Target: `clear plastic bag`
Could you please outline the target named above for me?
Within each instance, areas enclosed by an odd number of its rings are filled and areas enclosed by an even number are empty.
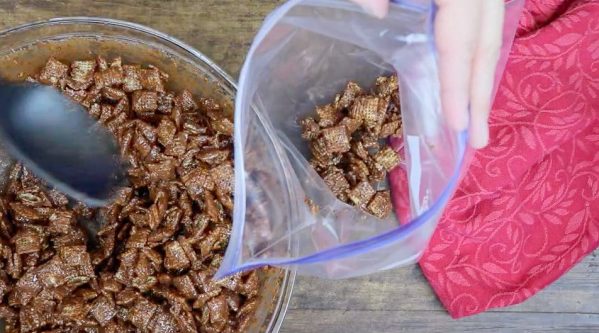
[[[255,39],[241,73],[235,113],[235,203],[232,235],[217,278],[243,270],[266,265],[294,268],[301,274],[332,278],[343,278],[367,274],[416,262],[421,255],[466,165],[467,133],[456,133],[447,126],[440,109],[438,76],[433,36],[434,4],[429,0],[393,1],[388,15],[383,19],[373,18],[348,0],[291,0],[269,15]],[[396,213],[384,221],[338,200],[308,163],[310,153],[306,142],[302,140],[298,120],[314,113],[315,106],[329,103],[350,79],[365,87],[371,87],[378,76],[395,72],[399,75],[404,137],[392,143],[404,154],[405,163],[388,175]],[[497,78],[501,75],[523,1],[513,1],[507,5],[503,60]],[[307,197],[319,207],[318,213],[311,210]],[[407,205],[402,205],[402,198],[409,198]]]

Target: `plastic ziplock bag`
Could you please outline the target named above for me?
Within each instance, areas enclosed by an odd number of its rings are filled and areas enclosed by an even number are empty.
[[[434,4],[431,0],[392,1],[388,15],[383,19],[372,18],[358,6],[343,0],[293,0],[284,4],[268,16],[253,43],[241,73],[235,113],[235,202],[232,235],[224,258],[216,278],[244,270],[267,265],[297,269],[299,274],[331,278],[343,278],[367,274],[416,262],[425,248],[443,210],[454,191],[462,172],[466,168],[467,134],[454,132],[448,127],[441,113],[437,64],[433,34]],[[314,114],[315,106],[330,103],[351,79],[363,87],[371,87],[378,76],[395,73],[399,76],[404,138],[397,139],[395,146],[403,155],[404,163],[389,174],[395,213],[384,221],[337,199],[309,164],[310,152],[307,143],[302,139],[298,120]],[[521,0],[507,3],[503,49],[497,79],[501,76],[523,4]],[[318,212],[310,209],[307,198],[319,207]]]

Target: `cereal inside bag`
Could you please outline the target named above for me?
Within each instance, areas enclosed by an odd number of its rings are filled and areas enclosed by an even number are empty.
[[[398,78],[394,76],[382,77],[376,79],[376,88],[371,94],[351,80],[342,92],[336,96],[334,103],[316,107],[314,116],[299,120],[302,127],[302,138],[309,140],[313,155],[311,163],[338,199],[356,206],[382,219],[387,218],[391,212],[392,204],[387,184],[379,184],[384,180],[386,173],[391,171],[401,163],[401,156],[387,143],[390,136],[401,137],[402,133]],[[329,168],[322,168],[323,161]],[[334,158],[333,153],[341,154]],[[373,190],[381,186],[382,190]]]
[[[363,11],[361,7],[344,0],[290,0],[271,13],[256,36],[241,73],[235,109],[235,207],[231,241],[217,275],[222,276],[267,264],[294,269],[300,274],[329,278],[344,278],[372,273],[416,262],[423,252],[441,214],[458,183],[460,173],[466,166],[467,133],[454,131],[445,121],[440,102],[440,87],[434,38],[434,2],[426,0],[391,1],[387,17],[376,18]],[[515,30],[511,26],[506,31],[507,48]],[[518,16],[518,11],[508,11],[509,15]]]

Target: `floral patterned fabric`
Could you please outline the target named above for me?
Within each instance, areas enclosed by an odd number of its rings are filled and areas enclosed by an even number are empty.
[[[488,147],[477,152],[468,172],[448,207],[420,264],[424,273],[449,313],[455,318],[471,315],[493,308],[522,302],[558,278],[599,245],[599,1],[528,0],[490,119],[491,142]]]

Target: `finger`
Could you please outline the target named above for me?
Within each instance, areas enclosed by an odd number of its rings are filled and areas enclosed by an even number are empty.
[[[468,108],[472,67],[472,61],[474,56],[480,23],[480,15],[481,3],[488,0],[437,0],[438,10],[435,22],[435,33],[436,43],[439,55],[439,70],[441,89],[441,101],[443,111],[450,126],[456,130],[465,130],[468,125]]]
[[[476,51],[474,58],[470,99],[471,120],[470,125],[470,142],[473,148],[481,148],[487,145],[489,138],[488,118],[491,106],[491,101],[497,63],[499,58],[501,48],[503,27],[504,11],[504,0],[485,0],[483,6],[481,14],[481,26]]]
[[[387,15],[388,11],[389,4],[389,0],[351,0],[360,5],[366,11],[370,14],[379,18],[383,18]]]

